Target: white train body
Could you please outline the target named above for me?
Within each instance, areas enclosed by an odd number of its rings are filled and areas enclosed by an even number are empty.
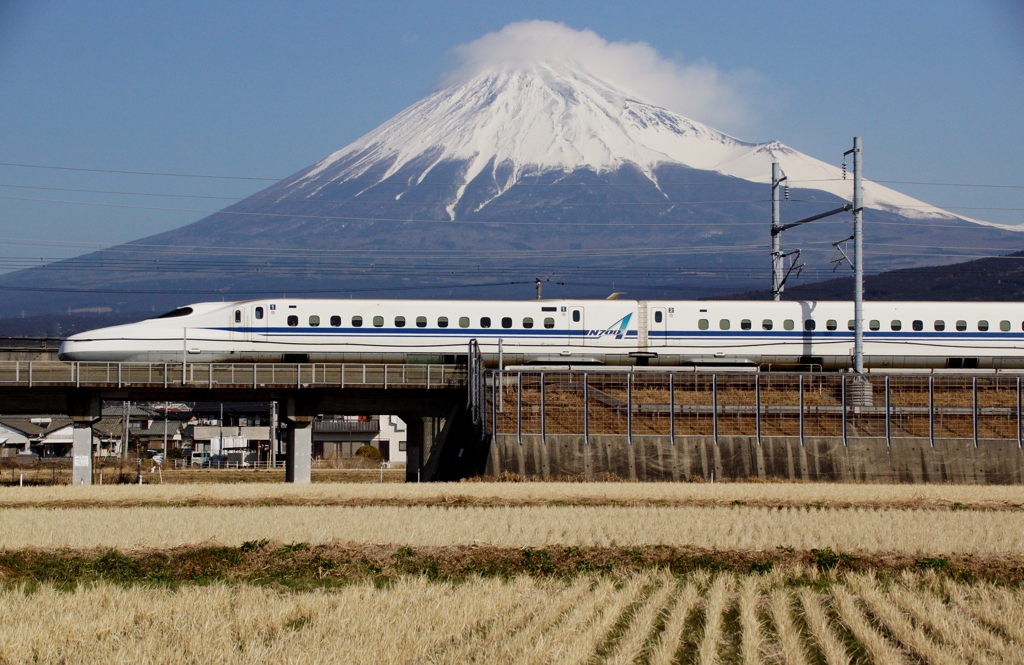
[[[852,302],[556,300],[491,301],[278,299],[194,304],[153,319],[71,335],[61,347],[61,359],[80,361],[166,362],[328,362],[403,363],[448,362],[467,353],[469,340],[477,339],[487,365],[496,366],[500,354],[505,365],[532,364],[698,366],[757,366],[763,369],[802,367],[843,370],[853,364]],[[1015,303],[955,302],[868,302],[864,304],[866,365],[870,368],[913,368],[1024,369],[1024,307]]]

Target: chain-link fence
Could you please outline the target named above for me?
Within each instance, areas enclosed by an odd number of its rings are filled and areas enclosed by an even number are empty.
[[[597,434],[691,436],[807,437],[879,438],[889,441],[900,438],[955,439],[1000,439],[1021,442],[1021,376],[1008,375],[933,374],[869,376],[863,380],[844,374],[633,372],[598,371],[490,372],[487,381],[492,434],[539,435],[567,434],[588,436]]]

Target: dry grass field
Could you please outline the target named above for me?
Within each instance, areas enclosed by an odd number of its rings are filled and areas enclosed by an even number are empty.
[[[426,505],[463,506],[707,506],[863,508],[917,508],[935,510],[1024,510],[1024,486],[906,485],[803,483],[675,483],[490,482],[399,484],[316,483],[309,485],[266,483],[200,484],[70,486],[0,487],[0,507],[181,506],[261,506],[284,505],[323,506],[421,506]]]
[[[625,575],[558,580],[521,577],[510,580],[475,578],[460,584],[428,582],[421,578],[405,578],[385,587],[359,583],[338,590],[288,593],[258,587],[217,585],[173,590],[97,585],[63,593],[51,587],[10,589],[0,594],[0,662],[177,662],[200,663],[334,662],[357,663],[696,663],[791,664],[904,663],[1024,663],[1024,593],[986,585],[967,586],[930,574],[907,574],[883,580],[871,575],[805,575],[800,584],[774,574],[740,578],[728,573],[713,575],[703,571],[679,578],[654,570]]]
[[[847,552],[882,552],[936,554],[1003,554],[1024,552],[1024,511],[936,511],[932,510],[727,507],[599,506],[484,507],[394,506],[281,506],[271,507],[0,508],[0,548],[154,548],[200,543],[235,547],[246,541],[265,539],[316,544],[336,542],[404,544],[417,547],[483,544],[510,547],[561,545],[590,546],[689,546],[720,550],[764,551],[782,547],[803,550],[826,547]]]
[[[980,486],[733,483],[701,484],[576,483],[320,484],[297,486],[272,483],[0,487],[0,663],[212,662],[479,663],[684,663],[689,664],[1024,663],[1024,487]]]

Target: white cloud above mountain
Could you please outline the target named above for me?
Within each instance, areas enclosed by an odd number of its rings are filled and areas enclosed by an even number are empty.
[[[713,123],[719,127],[734,131],[752,126],[757,119],[752,98],[761,78],[751,70],[727,72],[708,62],[685,62],[677,58],[667,58],[646,42],[609,41],[590,30],[578,30],[563,24],[549,21],[531,20],[511,24],[452,50],[458,64],[442,77],[441,84],[446,86],[467,81],[483,73],[526,69],[539,64],[566,64],[576,69],[582,69],[646,101],[700,121]]]

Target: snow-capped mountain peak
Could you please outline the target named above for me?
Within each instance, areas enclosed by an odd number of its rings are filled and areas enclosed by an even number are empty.
[[[407,179],[414,187],[440,164],[460,163],[459,182],[468,183],[485,174],[498,184],[497,196],[512,186],[525,174],[586,169],[600,173],[631,163],[655,182],[653,170],[658,164],[674,163],[758,182],[770,182],[771,161],[779,161],[792,186],[823,190],[851,200],[853,179],[843,179],[840,169],[777,142],[747,143],[708,126],[643,100],[601,79],[576,64],[564,62],[540,62],[531,65],[483,72],[468,80],[437,91],[409,107],[363,137],[319,162],[285,190],[287,198],[313,196],[330,183],[364,178],[372,169],[375,181],[385,181],[401,171],[406,179],[409,165],[415,165],[419,176]],[[865,181],[865,205],[916,218],[953,218],[952,214],[878,184]],[[457,188],[446,209],[454,220],[456,207],[467,189],[465,184]]]

